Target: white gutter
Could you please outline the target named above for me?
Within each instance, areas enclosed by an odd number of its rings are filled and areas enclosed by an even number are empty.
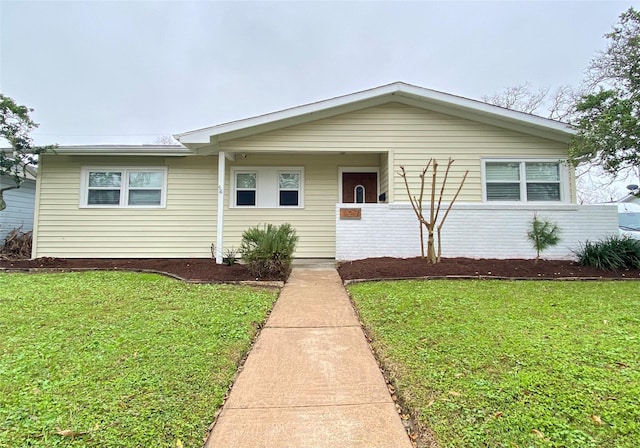
[[[217,207],[216,248],[216,264],[222,264],[223,260],[223,248],[224,240],[223,236],[224,230],[224,191],[226,168],[226,155],[224,151],[218,152],[218,190]]]
[[[184,156],[195,155],[191,150],[181,145],[86,145],[82,146],[59,146],[49,154],[72,155],[114,155],[123,156],[127,155],[136,156]]]

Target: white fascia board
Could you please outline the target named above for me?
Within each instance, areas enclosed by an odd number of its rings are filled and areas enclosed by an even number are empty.
[[[467,110],[476,114],[489,116],[495,119],[501,118],[509,121],[518,122],[523,127],[533,127],[546,128],[553,132],[560,132],[569,136],[575,134],[575,130],[565,123],[531,114],[494,105],[480,101],[410,85],[404,85],[407,87],[398,95],[409,94],[406,96],[413,96],[418,101],[425,100],[429,103],[442,105],[445,109],[454,110]]]
[[[177,134],[173,136],[183,144],[194,143],[208,143],[211,136],[232,132],[251,127],[254,127],[312,114],[380,96],[397,91],[400,83],[396,83],[372,89],[317,102],[291,108],[275,112],[230,122],[214,126]]]
[[[190,149],[180,145],[89,145],[81,146],[59,146],[52,152],[53,154],[70,155],[109,155],[146,156],[184,156],[195,155]]]
[[[194,148],[210,144],[211,137],[234,133],[233,138],[244,136],[288,126],[377,105],[395,101],[422,108],[481,121],[498,126],[505,126],[521,132],[527,132],[566,143],[575,132],[564,123],[454,95],[399,82],[391,84],[351,94],[258,116],[173,135],[180,142]]]
[[[567,124],[544,118],[487,104],[488,108],[469,107],[465,104],[448,103],[436,101],[426,101],[410,97],[401,98],[399,94],[398,102],[408,105],[458,117],[482,123],[544,138],[567,144],[576,131]],[[475,100],[465,100],[473,102]]]

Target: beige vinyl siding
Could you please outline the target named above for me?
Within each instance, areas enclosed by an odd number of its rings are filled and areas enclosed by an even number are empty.
[[[419,187],[418,175],[430,158],[437,158],[442,174],[450,156],[454,161],[445,197],[453,196],[464,171],[468,169],[470,173],[458,200],[462,202],[482,202],[481,158],[490,157],[517,158],[533,157],[566,158],[568,149],[564,144],[444,114],[428,111],[397,103],[388,104],[253,136],[220,143],[221,148],[226,151],[310,151],[323,153],[358,152],[371,152],[381,154],[393,151],[393,163],[387,173],[387,180],[381,180],[381,185],[389,180],[388,202],[403,202],[407,200],[405,187],[401,178],[397,175],[400,165],[404,165],[409,175],[411,188],[416,191]]]
[[[396,173],[403,164],[409,173],[414,191],[419,188],[418,174],[430,158],[435,157],[440,162],[442,174],[449,156],[456,160],[445,199],[452,196],[465,169],[471,172],[458,202],[482,202],[481,162],[483,158],[567,158],[567,145],[468,120],[392,103],[248,137],[225,141],[220,135],[219,149],[231,153],[245,153],[248,157],[226,162],[224,249],[239,246],[242,232],[252,225],[290,222],[300,237],[296,257],[335,257],[335,205],[339,200],[339,167],[378,167],[380,175],[380,193],[387,192],[387,202],[407,202],[406,191],[401,178]],[[210,247],[216,240],[217,204],[217,155],[180,157],[83,157],[46,154],[42,159],[37,190],[35,256],[80,257],[211,257]],[[79,208],[81,167],[133,167],[167,166],[168,180],[166,208]],[[231,168],[240,166],[304,167],[304,208],[229,208]],[[575,184],[571,176],[570,192],[575,202]]]
[[[170,258],[193,257],[211,257],[210,246],[215,240],[217,189],[217,160],[213,157],[164,158],[160,157],[135,158],[131,157],[74,157],[54,155],[44,155],[39,166],[39,196],[37,200],[37,235],[35,257],[51,256],[72,258],[93,257],[111,258],[134,257],[155,257]],[[168,167],[168,186],[166,208],[143,209],[127,208],[79,208],[80,178],[82,167],[102,167]]]
[[[303,258],[315,257],[330,258],[335,257],[335,205],[338,201],[338,167],[361,166],[377,166],[379,159],[378,154],[312,155],[296,154],[280,155],[248,154],[246,160],[240,157],[234,162],[227,162],[227,183],[225,187],[225,248],[239,248],[242,232],[251,226],[269,223],[275,224],[290,223],[296,230],[299,240],[295,256]],[[277,167],[304,167],[304,208],[229,208],[229,200],[234,193],[229,187],[231,167],[241,167],[243,166],[258,167],[262,166]]]
[[[386,193],[386,200],[382,202],[389,202],[389,190],[388,192],[389,184],[389,157],[388,153],[380,154],[379,167],[380,167],[379,176],[379,180],[380,190],[378,194]]]

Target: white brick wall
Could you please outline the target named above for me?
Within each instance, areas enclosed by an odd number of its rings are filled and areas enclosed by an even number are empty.
[[[560,244],[541,253],[541,257],[551,259],[573,259],[573,251],[587,240],[594,241],[606,236],[618,233],[617,209],[615,205],[519,205],[461,204],[454,205],[442,229],[442,256],[446,258],[457,257],[480,258],[535,258],[535,252],[526,236],[535,211],[539,219],[546,219],[557,223],[562,231]],[[419,227],[417,219],[409,204],[363,204],[361,220],[340,219],[338,203],[336,210],[336,259],[342,261],[384,256],[399,257],[412,257],[420,255]],[[442,217],[446,209],[443,205],[440,215]],[[425,233],[425,251],[427,238]],[[427,217],[429,211],[425,209]]]

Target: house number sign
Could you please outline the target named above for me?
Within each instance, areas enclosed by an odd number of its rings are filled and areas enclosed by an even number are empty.
[[[361,208],[340,208],[340,219],[361,219]]]

